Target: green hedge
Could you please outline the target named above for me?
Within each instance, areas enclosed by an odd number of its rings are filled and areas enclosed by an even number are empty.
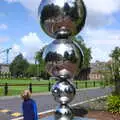
[[[107,100],[108,110],[109,111],[113,113],[120,113],[120,96],[116,96],[110,95],[112,96],[108,96]]]

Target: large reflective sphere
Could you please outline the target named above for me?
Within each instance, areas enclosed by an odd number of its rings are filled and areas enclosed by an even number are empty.
[[[69,29],[73,36],[79,33],[80,31],[83,27],[85,23],[86,15],[86,9],[84,4],[82,0],[42,0],[38,10],[39,20],[42,28],[44,32],[48,34],[50,36],[55,38],[54,33],[59,30],[62,26],[66,27],[66,29]]]
[[[55,84],[52,88],[52,94],[54,97],[55,101],[61,103],[62,104],[66,104],[72,101],[75,95],[76,91],[75,92],[75,87],[72,85],[74,84],[72,84],[68,81],[66,80],[62,80],[64,81],[60,81]]]
[[[72,120],[73,118],[73,116],[72,111],[70,107],[66,105],[61,105],[55,112],[55,120]]]
[[[80,69],[82,61],[83,61],[83,54],[81,50],[77,45],[76,43],[69,39],[61,39],[59,40],[60,39],[53,41],[50,45],[49,44],[43,53],[43,58],[46,64],[46,71],[53,76],[58,77],[69,78],[73,78],[77,72],[79,67],[79,69]]]

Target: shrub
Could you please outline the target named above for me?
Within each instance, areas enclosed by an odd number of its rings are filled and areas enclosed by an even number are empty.
[[[108,96],[107,100],[108,110],[109,111],[113,113],[120,113],[120,96],[110,95],[112,96]]]

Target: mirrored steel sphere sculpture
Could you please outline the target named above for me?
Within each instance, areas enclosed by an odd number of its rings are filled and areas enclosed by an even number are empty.
[[[38,12],[39,17],[39,21],[44,32],[48,34],[50,36],[54,38],[56,38],[56,36],[55,32],[58,31],[61,26],[63,26],[67,29],[71,31],[72,34],[71,35],[73,36],[79,33],[80,31],[83,27],[85,23],[86,15],[86,11],[85,6],[82,0],[42,0],[41,2],[41,6],[40,4]]]
[[[72,101],[74,97],[76,92],[75,89],[75,88],[72,84],[71,82],[70,84],[70,82],[66,80],[61,80],[63,81],[58,81],[52,88],[52,94],[54,97],[55,101],[56,101],[62,104],[66,104]]]
[[[70,107],[66,105],[60,105],[56,111],[55,112],[55,120],[72,120],[73,118],[73,116],[72,111]]]
[[[61,33],[57,34],[60,38],[60,40],[58,37],[56,40],[55,40],[49,45],[48,46],[45,50],[43,54],[43,59],[45,60],[46,64],[46,71],[53,76],[58,77],[65,78],[65,77],[69,78],[73,78],[74,76],[77,72],[78,68],[80,68],[83,58],[83,54],[81,49],[76,45],[78,44],[74,42],[70,39],[72,38],[64,38],[61,39],[61,37],[64,37],[63,35],[65,34],[65,37],[67,37],[68,37],[63,29],[61,27]]]
[[[55,112],[55,120],[72,120],[73,116],[71,108],[68,105],[73,99],[75,95],[76,91],[74,86],[71,82],[71,81],[77,73],[80,68],[83,61],[83,55],[82,51],[80,47],[76,42],[72,40],[72,37],[79,33],[83,27],[85,23],[86,15],[86,11],[85,6],[82,0],[42,0],[38,10],[39,20],[41,26],[44,32],[51,37],[55,38],[55,40],[50,44],[46,47],[43,53],[43,60],[45,61],[46,67],[46,71],[51,75],[56,77],[58,81],[57,82],[52,88],[52,94],[54,97],[55,101],[60,103],[60,105],[56,111]]]

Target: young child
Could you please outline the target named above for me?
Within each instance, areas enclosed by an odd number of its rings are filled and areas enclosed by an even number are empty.
[[[35,101],[32,99],[31,98],[31,94],[29,90],[25,90],[23,94],[21,96],[23,100],[22,107],[24,120],[38,120],[37,110],[37,106]]]

